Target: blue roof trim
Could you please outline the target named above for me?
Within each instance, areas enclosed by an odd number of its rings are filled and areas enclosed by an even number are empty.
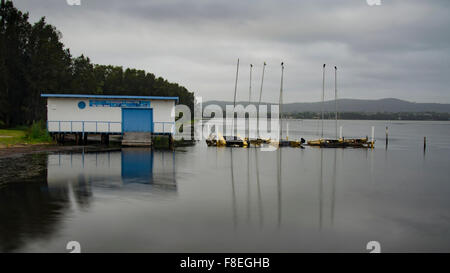
[[[52,98],[89,98],[110,99],[136,99],[157,100],[176,100],[178,103],[179,97],[175,97],[153,96],[134,96],[112,95],[93,95],[73,94],[41,94],[41,97]]]

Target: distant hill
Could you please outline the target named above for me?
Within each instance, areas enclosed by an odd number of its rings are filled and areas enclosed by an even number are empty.
[[[384,98],[386,99],[372,100],[348,99],[338,99],[338,112],[364,112],[368,113],[387,112],[395,113],[402,112],[427,112],[450,113],[450,104],[430,103],[415,103],[393,98]],[[284,104],[282,109],[284,113],[303,112],[320,112],[322,106],[321,102],[313,102],[311,103],[288,103]],[[208,101],[203,103],[203,106],[214,104],[220,105],[225,111],[225,105],[232,105],[234,102],[216,101]],[[324,106],[325,112],[334,112],[335,106],[335,100],[325,101]],[[237,102],[237,104],[247,105],[247,102]]]

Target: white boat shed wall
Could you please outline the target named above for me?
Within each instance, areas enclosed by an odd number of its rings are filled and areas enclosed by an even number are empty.
[[[47,123],[48,131],[52,133],[98,133],[121,134],[123,129],[122,112],[122,108],[152,109],[153,113],[153,133],[158,134],[173,134],[175,121],[175,104],[179,97],[158,97],[112,96],[66,95],[42,94],[41,96],[47,98]]]

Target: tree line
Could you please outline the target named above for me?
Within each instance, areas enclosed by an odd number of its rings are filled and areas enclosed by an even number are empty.
[[[29,14],[15,8],[12,1],[1,1],[0,8],[0,127],[10,127],[27,124],[46,119],[46,101],[40,97],[40,93],[57,93],[68,94],[75,93],[103,95],[170,96],[179,96],[180,103],[188,105],[193,110],[194,95],[184,87],[166,80],[146,71],[118,66],[93,64],[89,58],[83,55],[76,57],[72,56],[69,49],[61,42],[62,34],[56,27],[47,23],[44,17],[32,25],[29,21]]]

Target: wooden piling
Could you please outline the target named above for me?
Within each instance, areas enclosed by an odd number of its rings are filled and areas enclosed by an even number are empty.
[[[105,145],[106,143],[107,145],[107,139],[106,141],[107,135],[108,134],[102,133],[101,136],[101,144]]]
[[[424,152],[426,149],[426,136],[424,136],[424,147],[423,145],[424,148]]]
[[[174,141],[172,133],[170,136],[169,134],[169,149],[174,149]]]
[[[388,140],[389,142],[388,138],[389,140],[388,135],[388,128],[386,125],[386,132],[385,130],[386,136],[386,148],[388,145]]]
[[[107,145],[109,141],[108,142],[109,138],[109,135],[105,133],[102,133],[101,138],[101,140],[102,144]]]

